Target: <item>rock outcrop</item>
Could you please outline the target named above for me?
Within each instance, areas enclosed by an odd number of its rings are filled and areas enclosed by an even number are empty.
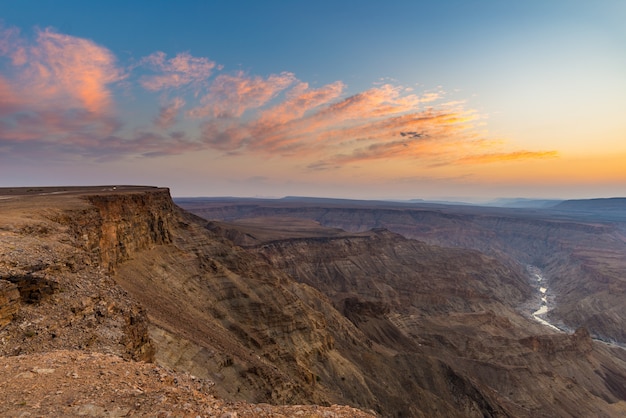
[[[10,323],[16,315],[19,309],[20,294],[16,285],[6,280],[0,280],[0,329]]]
[[[129,257],[135,251],[163,241],[158,220],[151,217],[151,207],[160,213],[172,213],[168,190],[149,188],[142,192],[120,191],[115,199],[99,195],[92,190],[87,196],[70,192],[50,195],[37,193],[18,195],[2,201],[2,226],[0,230],[0,275],[8,302],[3,310],[13,312],[0,333],[5,342],[0,349],[3,354],[19,354],[58,349],[80,349],[106,352],[138,360],[152,360],[154,348],[148,334],[148,324],[145,310],[112,281],[109,274],[116,264]],[[158,200],[170,203],[170,210],[161,212]],[[99,207],[87,199],[97,200]],[[100,202],[109,199],[109,206]]]
[[[0,200],[0,278],[6,303],[5,326],[0,329],[0,354],[16,358],[14,372],[22,379],[54,376],[57,370],[65,370],[59,382],[80,381],[81,373],[70,368],[123,370],[116,364],[123,358],[133,379],[110,375],[123,394],[142,399],[135,413],[158,414],[160,398],[167,413],[210,413],[222,409],[196,383],[213,381],[209,392],[229,401],[281,404],[346,404],[386,416],[519,417],[588,415],[613,416],[624,410],[625,355],[618,349],[593,341],[583,329],[572,335],[558,334],[520,314],[517,308],[532,292],[525,277],[516,265],[473,250],[443,248],[408,239],[383,229],[350,233],[291,220],[272,233],[269,223],[251,228],[205,221],[173,205],[166,188],[116,187],[56,190],[45,189]],[[93,398],[95,373],[72,402],[64,400],[67,386],[57,388],[43,404],[46,411],[97,414],[105,407]],[[314,414],[313,410],[295,406],[268,410],[267,414]],[[264,416],[266,406],[245,403],[237,411]],[[16,379],[0,381],[6,394],[17,400]],[[115,410],[135,414],[123,396]],[[70,409],[48,403],[49,399],[69,402]],[[351,416],[366,416],[359,411],[340,409]],[[169,383],[163,388],[153,379],[157,375]],[[154,360],[160,367],[146,365],[135,360]],[[43,390],[38,381],[30,386],[37,394]],[[113,396],[110,384],[103,389],[104,396]],[[149,387],[157,397],[147,396],[141,405]],[[173,391],[177,378],[183,387]],[[25,411],[11,404],[16,414]]]

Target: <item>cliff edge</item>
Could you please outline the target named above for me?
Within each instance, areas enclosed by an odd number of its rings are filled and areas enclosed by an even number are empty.
[[[153,365],[156,353],[166,357],[167,348],[158,346],[149,333],[158,334],[159,328],[152,325],[145,307],[116,281],[121,266],[143,262],[151,251],[167,248],[181,219],[166,188],[127,186],[103,186],[84,188],[22,188],[0,189],[0,356],[0,385],[4,394],[1,408],[7,416],[21,416],[25,413],[64,415],[109,416],[146,415],[289,416],[293,415],[343,417],[360,417],[371,415],[349,407],[333,406],[302,406],[282,407],[241,402],[232,404],[214,397],[221,392],[212,380],[169,368],[167,362]],[[219,355],[228,359],[231,353],[224,352]],[[180,341],[175,329],[173,340]]]
[[[277,233],[269,225],[237,226],[206,221],[173,205],[168,189],[136,186],[105,186],[88,188],[0,189],[0,369],[0,386],[6,395],[4,409],[17,417],[25,412],[100,416],[135,415],[239,414],[243,416],[369,416],[368,412],[331,405],[349,405],[384,416],[521,417],[588,415],[615,416],[625,411],[626,359],[625,351],[592,341],[585,329],[570,335],[550,330],[519,312],[518,308],[532,293],[521,270],[477,251],[444,248],[410,240],[382,229],[351,233],[285,220]]]

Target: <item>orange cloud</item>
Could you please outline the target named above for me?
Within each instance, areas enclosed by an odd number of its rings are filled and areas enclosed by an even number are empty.
[[[476,116],[461,109],[431,110],[419,111],[417,106],[422,100],[416,95],[400,96],[401,88],[386,85],[381,88],[372,89],[336,102],[331,102],[312,113],[299,118],[292,119],[282,123],[272,124],[263,123],[266,118],[260,117],[258,121],[247,124],[243,129],[251,133],[251,138],[248,144],[251,149],[264,150],[272,152],[292,152],[297,148],[301,154],[306,148],[310,151],[318,151],[322,149],[333,152],[330,147],[353,142],[355,147],[363,147],[362,142],[392,141],[403,132],[420,132],[420,136],[441,136],[454,130],[467,128],[465,124],[471,122]]]
[[[286,93],[284,101],[266,110],[261,111],[257,117],[246,123],[229,121],[227,130],[219,131],[219,126],[225,126],[224,120],[213,120],[205,123],[204,136],[211,146],[217,145],[219,149],[234,150],[244,145],[250,151],[260,151],[293,155],[296,150],[301,155],[306,150],[318,152],[325,147],[327,148],[333,144],[398,135],[398,130],[409,130],[416,127],[422,128],[426,121],[435,117],[426,113],[415,114],[406,112],[416,111],[423,99],[414,94],[403,95],[404,88],[388,85],[384,85],[337,101],[345,86],[339,81],[314,90],[309,89],[307,83],[300,83]],[[432,96],[428,96],[427,101],[433,100]]]
[[[263,105],[280,90],[272,90],[260,100],[236,100],[226,112],[219,105],[220,111],[214,110],[206,112],[202,131],[204,143],[209,147],[235,154],[256,153],[300,159],[308,162],[308,168],[325,169],[374,160],[417,160],[430,167],[452,164],[484,164],[499,161],[551,157],[557,154],[553,151],[522,151],[485,153],[485,150],[497,150],[502,144],[496,141],[486,139],[476,130],[481,115],[465,106],[464,102],[457,101],[434,105],[432,104],[443,97],[441,93],[430,93],[420,96],[400,86],[384,84],[346,98],[340,98],[344,85],[338,82],[311,90],[306,83],[298,82],[289,90],[282,84],[280,89],[287,89],[283,100],[272,106]],[[235,86],[247,86],[253,83],[253,79],[244,81],[240,72]],[[257,111],[243,120],[239,116],[249,108]],[[210,89],[205,101],[216,91],[220,91],[229,83],[219,83],[220,90]],[[428,103],[429,108],[419,109],[424,103]],[[236,98],[246,96],[236,92]],[[256,82],[267,81],[256,78]],[[237,91],[239,87],[229,90]]]
[[[252,154],[266,157],[289,158],[313,169],[324,169],[379,160],[419,162],[428,167],[451,164],[466,165],[555,157],[555,151],[502,150],[503,145],[486,139],[477,129],[481,116],[461,102],[444,101],[444,92],[418,94],[412,89],[390,83],[382,84],[346,97],[344,83],[340,81],[313,88],[288,71],[261,77],[240,72],[213,74],[223,68],[206,57],[195,57],[185,52],[168,59],[164,52],[153,53],[126,70],[122,70],[109,50],[89,40],[57,33],[49,29],[36,31],[36,38],[31,41],[24,39],[16,29],[0,28],[0,56],[5,57],[0,78],[0,146],[4,149],[26,149],[20,144],[28,142],[42,149],[51,149],[103,159],[131,155],[158,156],[207,149],[219,150],[228,154]],[[115,117],[112,85],[123,80],[128,91],[134,86],[144,88],[143,94],[158,94],[153,103],[161,103],[152,120],[134,121],[122,133],[122,123]],[[188,132],[164,133],[175,125],[182,114]],[[129,71],[139,72],[138,78],[129,77]],[[188,133],[200,131],[200,136]]]
[[[477,148],[475,136],[469,123],[473,119],[460,113],[428,110],[426,111],[385,119],[372,123],[365,123],[348,128],[328,132],[329,137],[342,138],[356,138],[345,146],[337,147],[343,149],[335,155],[331,155],[309,166],[316,169],[340,166],[345,164],[384,159],[409,159],[437,161],[455,154],[459,148],[471,144]]]
[[[413,94],[402,96],[403,89],[402,87],[385,84],[385,85],[367,90],[349,97],[328,107],[325,111],[321,112],[319,116],[324,117],[331,116],[335,121],[343,120],[376,118],[398,114],[416,109],[420,102],[419,96]]]
[[[465,156],[456,160],[457,163],[466,164],[478,164],[493,163],[515,161],[521,160],[536,159],[554,158],[558,156],[558,151],[531,151],[521,150],[511,152],[491,153]]]
[[[144,88],[153,91],[168,89],[179,88],[186,85],[193,84],[198,85],[210,77],[213,71],[216,66],[215,62],[203,57],[194,57],[186,52],[177,54],[174,58],[166,60],[166,54],[162,52],[156,52],[144,58],[140,63],[159,73],[152,75],[145,75],[140,78],[140,82]]]
[[[75,152],[89,147],[96,148],[102,140],[119,129],[120,123],[113,115],[113,101],[110,85],[125,78],[125,73],[117,67],[115,57],[107,49],[87,40],[57,33],[51,30],[37,30],[33,41],[21,37],[18,30],[0,28],[0,55],[9,58],[1,67],[0,84],[0,143],[6,150],[33,150],[41,151],[54,149],[58,152]],[[21,147],[21,143],[31,144]]]

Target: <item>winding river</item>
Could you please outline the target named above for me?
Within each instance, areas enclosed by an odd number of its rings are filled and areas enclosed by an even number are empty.
[[[531,314],[533,318],[540,323],[557,331],[563,331],[551,323],[550,323],[544,319],[545,314],[549,311],[548,300],[547,291],[548,293],[548,284],[544,278],[540,269],[534,266],[529,266],[528,269],[534,278],[537,282],[541,296],[541,306]]]
[[[532,318],[538,322],[556,331],[563,332],[568,332],[566,329],[560,328],[548,322],[545,318],[545,314],[549,312],[551,308],[548,296],[549,291],[547,282],[543,276],[541,270],[535,266],[528,266],[528,270],[532,277],[536,281],[541,297],[541,304],[539,308],[532,312]],[[626,345],[621,343],[592,338],[594,340],[609,346],[624,349],[626,349]]]

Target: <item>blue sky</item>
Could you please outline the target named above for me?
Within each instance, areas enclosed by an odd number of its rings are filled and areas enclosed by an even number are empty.
[[[385,1],[265,1],[97,2],[9,1],[2,6],[0,52],[0,186],[67,184],[141,183],[171,187],[173,195],[316,195],[367,198],[466,197],[485,198],[500,196],[551,197],[593,197],[622,195],[626,181],[626,59],[623,47],[626,43],[626,1]]]

